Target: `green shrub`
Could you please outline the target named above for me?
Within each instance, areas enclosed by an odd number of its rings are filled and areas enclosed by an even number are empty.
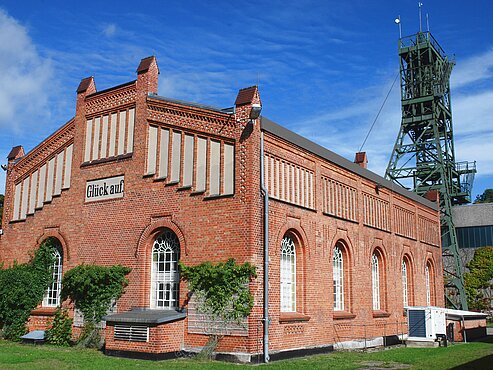
[[[67,309],[63,309],[57,308],[51,328],[47,332],[46,339],[48,343],[59,346],[70,346],[71,342],[72,334],[72,324],[73,320],[69,317]]]
[[[18,341],[22,335],[26,333],[26,324],[32,311],[41,301],[45,292],[48,288],[52,281],[52,270],[54,261],[53,252],[54,244],[52,239],[47,239],[38,249],[28,263],[20,264],[14,263],[12,267],[6,269],[0,270],[0,326],[2,330],[4,338]]]

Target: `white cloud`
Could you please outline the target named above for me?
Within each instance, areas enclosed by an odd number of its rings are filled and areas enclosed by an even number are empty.
[[[112,23],[105,26],[103,30],[103,34],[107,37],[111,37],[115,35],[117,31],[117,27],[116,25]]]
[[[452,90],[457,89],[476,82],[490,78],[493,76],[493,49],[487,51],[483,54],[477,55],[463,61],[459,61],[456,68],[453,70],[451,78],[451,86]]]
[[[0,129],[18,133],[22,125],[23,130],[36,123],[36,118],[44,111],[47,104],[53,72],[50,61],[40,56],[28,34],[26,28],[0,9]]]
[[[465,95],[459,95],[453,99],[453,110],[454,132],[459,135],[473,135],[471,134],[481,135],[487,132],[493,132],[493,125],[490,117],[493,117],[493,88],[492,90],[473,93]]]
[[[0,162],[4,163],[6,154],[10,151],[11,147],[20,143],[26,145],[26,150],[35,145],[32,140],[39,141],[36,135],[46,129],[46,122],[50,121],[51,113],[49,102],[56,84],[53,80],[53,68],[50,60],[41,56],[29,36],[26,28],[0,8],[0,130],[2,137],[0,144],[0,153],[4,153]],[[0,169],[0,193],[4,193],[5,179],[5,172]],[[49,133],[51,128],[47,128]]]

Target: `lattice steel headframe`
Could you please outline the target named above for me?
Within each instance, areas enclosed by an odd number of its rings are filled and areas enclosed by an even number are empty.
[[[450,75],[455,61],[446,56],[442,48],[429,32],[420,32],[415,35],[401,38],[399,42],[402,118],[399,133],[385,174],[385,177],[424,196],[428,191],[435,190],[440,194],[442,244],[446,299],[451,305],[457,308],[467,309],[467,304],[461,267],[456,233],[452,218],[452,206],[470,202],[472,185],[476,171],[475,162],[455,162],[454,144],[450,92]]]

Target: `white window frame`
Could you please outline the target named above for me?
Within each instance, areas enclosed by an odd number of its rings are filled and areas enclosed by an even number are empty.
[[[151,256],[151,281],[150,308],[157,309],[167,309],[172,310],[178,308],[179,302],[179,284],[180,280],[178,267],[178,263],[180,255],[180,246],[178,238],[172,230],[166,229],[158,235],[154,241]]]
[[[405,307],[409,305],[408,288],[408,272],[407,274],[408,268],[406,259],[402,259],[402,277],[403,297],[403,306]]]
[[[344,311],[344,265],[343,254],[342,249],[336,246],[333,252],[333,278],[334,304],[333,306],[335,311]]]
[[[281,304],[281,312],[296,312],[296,249],[294,241],[292,237],[288,235],[285,235],[281,242],[280,271],[280,282]]]
[[[42,303],[42,307],[56,307],[60,306],[61,283],[62,279],[63,262],[63,258],[62,253],[58,246],[53,248],[53,254],[54,260],[52,274],[52,283],[45,292]]]
[[[427,263],[425,267],[425,277],[426,295],[426,305],[429,306],[431,305],[431,296],[430,281],[430,277],[429,264]]]
[[[373,310],[381,310],[380,289],[380,278],[379,274],[380,270],[379,261],[380,263],[378,256],[374,252],[371,259],[372,281],[372,304]]]

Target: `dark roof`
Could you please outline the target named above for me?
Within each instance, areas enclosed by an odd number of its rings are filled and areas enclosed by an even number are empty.
[[[10,160],[15,159],[23,149],[21,145],[20,145],[13,147],[7,157],[9,161]]]
[[[93,80],[93,76],[82,79],[77,89],[77,93],[81,93],[87,91],[90,85]]]
[[[162,310],[139,308],[135,308],[129,311],[115,314],[107,315],[102,319],[108,322],[117,323],[128,323],[151,324],[159,324],[171,322],[183,319],[186,317],[186,311],[182,312],[179,312],[175,310]]]
[[[367,179],[383,187],[420,203],[435,210],[438,210],[438,205],[398,185],[372,172],[321,146],[291,131],[264,117],[261,117],[261,129],[294,144],[316,155]]]
[[[141,60],[141,61],[137,69],[137,73],[140,74],[148,71],[152,63],[152,62],[156,60],[155,56],[150,56]]]
[[[252,102],[255,95],[256,89],[257,91],[257,86],[252,86],[242,89],[240,89],[235,102],[235,105],[240,105],[249,104]]]
[[[234,113],[234,108],[232,107],[226,108],[222,108],[190,102],[164,97],[158,95],[153,93],[149,93],[148,96],[154,99],[155,99],[168,102],[175,104],[187,106],[207,110],[224,113],[230,114]]]
[[[452,207],[452,216],[454,224],[456,228],[470,227],[487,226],[493,226],[493,203],[480,203],[482,204],[461,205]]]

